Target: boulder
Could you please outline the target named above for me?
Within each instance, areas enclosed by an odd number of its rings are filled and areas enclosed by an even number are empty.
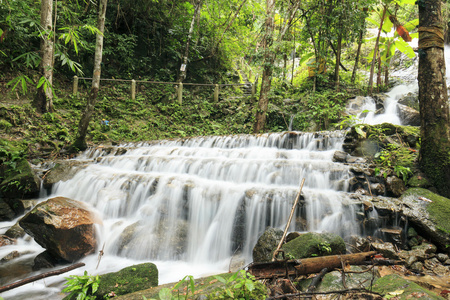
[[[253,250],[253,262],[268,262],[272,260],[272,255],[283,235],[283,230],[269,227],[259,238]]]
[[[66,181],[72,179],[75,174],[80,170],[87,167],[88,163],[86,161],[72,160],[61,160],[56,163],[52,169],[48,172],[44,178],[43,183],[43,188],[50,189],[56,182],[61,181]]]
[[[386,187],[388,192],[394,196],[397,197],[401,196],[405,191],[406,189],[406,187],[402,179],[399,178],[395,176],[388,176],[386,179]]]
[[[324,233],[308,232],[283,245],[282,248],[285,252],[286,258],[291,259],[298,259],[316,256],[344,254],[346,253],[346,246],[344,240],[339,236],[335,234],[331,233]]]
[[[20,159],[11,164],[6,168],[2,168],[2,173],[0,177],[4,180],[0,182],[0,189],[2,192],[4,198],[19,199],[30,198],[38,196],[40,188],[40,180],[34,172],[26,159]],[[13,211],[15,209],[12,207]]]
[[[33,237],[38,244],[47,249],[48,254],[57,259],[62,259],[66,261],[71,262],[78,260],[95,251],[97,242],[95,235],[95,224],[100,224],[101,222],[89,208],[84,203],[67,198],[61,197],[55,197],[39,204],[19,221],[19,225],[24,229],[26,233]]]
[[[143,290],[158,286],[158,268],[152,263],[142,263],[144,264],[135,265],[127,267],[117,272],[104,274],[99,276],[99,286],[96,293],[97,299],[104,299],[108,295],[116,295],[116,296],[128,294],[134,292]]]
[[[403,125],[418,126],[420,126],[420,112],[410,107],[400,104],[396,106],[398,107],[398,111],[399,117]]]
[[[416,283],[412,281],[406,279],[396,274],[392,274],[380,278],[376,280],[372,288],[371,287],[372,291],[380,294],[387,297],[382,299],[411,299],[415,298],[426,299],[442,299],[433,292],[422,287]],[[420,268],[420,262],[418,262],[418,268]]]
[[[399,200],[403,205],[403,213],[408,219],[409,224],[413,226],[419,234],[427,238],[439,248],[448,252],[448,246],[450,243],[450,206],[449,208],[450,199],[438,195],[431,192],[431,191],[419,188],[411,188],[404,193]]]
[[[407,94],[402,96],[398,101],[398,105],[399,104],[412,108],[417,111],[419,111],[419,105],[418,92],[414,92],[414,93],[411,92]]]

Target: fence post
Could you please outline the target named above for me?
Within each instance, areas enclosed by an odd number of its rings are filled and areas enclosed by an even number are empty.
[[[76,96],[77,96],[78,90],[78,77],[75,75],[73,78],[73,95]]]
[[[216,104],[219,100],[219,85],[217,84],[215,84],[214,93],[214,101]]]
[[[136,82],[133,78],[131,81],[131,99],[134,100],[135,100],[136,96]]]
[[[178,85],[177,93],[178,95],[178,101],[181,106],[182,103],[182,96],[183,88],[183,84],[181,81]]]

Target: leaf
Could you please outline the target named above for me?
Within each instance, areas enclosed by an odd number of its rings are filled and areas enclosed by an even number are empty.
[[[361,129],[365,126],[356,126],[355,129],[356,132],[361,136],[365,138],[366,138],[366,132],[365,132]]]
[[[170,289],[168,288],[164,288],[160,290],[158,294],[161,300],[171,300],[172,298],[172,294]]]
[[[399,39],[394,42],[398,50],[406,55],[410,58],[414,58],[415,56],[414,50],[413,49],[408,43],[404,41]]]

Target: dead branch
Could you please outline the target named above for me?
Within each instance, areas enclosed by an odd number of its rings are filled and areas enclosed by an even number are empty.
[[[382,295],[378,293],[364,289],[343,289],[345,290],[340,290],[324,292],[303,292],[292,294],[288,294],[282,295],[266,298],[266,300],[286,299],[295,298],[308,298],[312,296],[310,295],[318,295],[337,294],[341,294],[359,293],[363,293],[372,295],[377,296],[381,299],[382,299]]]
[[[284,242],[288,229],[292,220],[295,209],[300,198],[300,197],[305,180],[305,178],[303,178],[301,182],[300,188],[298,193],[291,210],[289,218],[287,223],[282,237],[276,249],[273,254],[272,261],[275,261],[277,256],[278,252],[280,252],[281,247]]]
[[[57,270],[51,271],[41,274],[24,279],[2,287],[0,287],[0,293],[10,290],[15,288],[44,278],[53,276],[65,273],[74,269],[79,268],[83,266],[85,266],[85,264],[80,262],[64,268]]]

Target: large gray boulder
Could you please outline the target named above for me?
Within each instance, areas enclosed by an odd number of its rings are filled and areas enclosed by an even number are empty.
[[[273,252],[277,247],[283,235],[283,230],[269,227],[259,238],[253,250],[253,262],[268,262],[272,260]]]
[[[420,126],[420,112],[410,107],[400,104],[396,106],[398,107],[398,111],[399,117],[403,125],[416,126]]]
[[[33,237],[38,244],[47,249],[48,254],[57,260],[60,259],[70,262],[76,261],[94,252],[96,248],[97,244],[95,233],[95,224],[101,224],[101,221],[84,203],[63,197],[56,197],[42,202],[35,207],[19,221],[19,225],[24,229],[26,233]]]

